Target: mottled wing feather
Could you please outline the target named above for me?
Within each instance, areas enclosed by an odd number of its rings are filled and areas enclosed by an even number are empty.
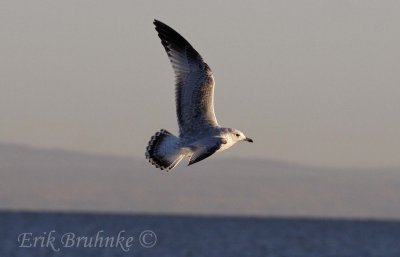
[[[200,130],[218,126],[214,111],[213,98],[215,85],[211,70],[196,50],[183,37],[170,27],[159,21],[155,20],[154,24],[163,45],[167,53],[170,60],[176,76],[176,110],[181,137],[192,136],[202,132]]]

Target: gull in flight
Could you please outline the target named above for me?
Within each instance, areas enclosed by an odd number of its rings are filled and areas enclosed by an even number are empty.
[[[240,141],[254,142],[253,140],[247,137],[238,129],[221,127],[218,123],[214,111],[214,106],[213,101],[215,84],[211,69],[204,61],[198,52],[191,46],[189,42],[178,33],[167,25],[157,20],[154,20],[155,28],[167,53],[175,74],[175,87],[176,109],[177,118],[179,126],[179,137],[176,136],[164,129],[157,132],[151,138],[146,149],[146,158],[151,164],[160,169],[169,171],[175,167],[184,157],[189,157],[189,166],[204,159],[215,153],[229,148]]]

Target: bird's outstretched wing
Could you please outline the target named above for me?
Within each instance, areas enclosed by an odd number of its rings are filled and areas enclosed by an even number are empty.
[[[183,137],[195,135],[205,129],[218,126],[214,111],[213,98],[215,85],[211,70],[196,50],[179,34],[174,30],[165,24],[157,20],[154,20],[155,28],[167,53],[170,60],[176,76],[176,84],[175,89],[176,93],[176,109],[181,138]]]

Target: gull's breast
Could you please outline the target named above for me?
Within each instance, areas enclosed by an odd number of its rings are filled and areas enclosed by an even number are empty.
[[[224,138],[226,141],[226,143],[221,145],[221,147],[216,151],[218,152],[223,151],[229,148],[235,144],[235,143],[230,136],[225,137]]]

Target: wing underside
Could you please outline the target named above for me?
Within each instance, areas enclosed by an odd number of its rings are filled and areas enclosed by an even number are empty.
[[[170,27],[159,21],[155,20],[154,24],[163,45],[168,55],[175,73],[176,109],[181,138],[182,137],[195,135],[204,129],[218,126],[214,111],[214,106],[213,101],[215,84],[211,70],[198,53],[183,37]]]

